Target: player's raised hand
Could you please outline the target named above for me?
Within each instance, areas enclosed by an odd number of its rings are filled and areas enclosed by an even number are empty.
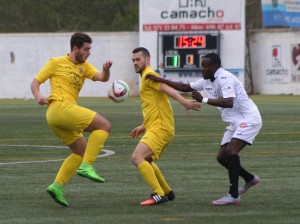
[[[103,63],[103,70],[109,70],[113,63],[112,61],[108,60],[107,61]]]
[[[95,81],[100,81],[105,82],[109,80],[110,76],[110,68],[112,65],[112,61],[108,60],[107,61],[103,63],[103,70],[101,72],[97,72],[94,76],[92,80]]]

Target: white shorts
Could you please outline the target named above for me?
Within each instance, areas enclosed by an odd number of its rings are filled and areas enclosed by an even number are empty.
[[[234,138],[242,140],[246,142],[250,145],[251,145],[254,140],[256,136],[259,132],[262,126],[262,123],[253,123],[242,120],[242,121],[233,125],[232,124],[226,127],[225,130],[221,143],[221,146],[230,142],[232,138]]]

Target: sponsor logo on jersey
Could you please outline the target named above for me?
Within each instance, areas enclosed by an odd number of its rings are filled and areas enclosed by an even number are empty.
[[[241,123],[239,126],[242,128],[244,128],[248,127],[247,123]]]

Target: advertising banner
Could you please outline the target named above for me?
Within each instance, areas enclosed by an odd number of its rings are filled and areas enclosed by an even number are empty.
[[[265,66],[266,70],[265,69],[266,81],[268,83],[290,83],[291,81],[290,66],[289,54],[290,52],[289,45],[271,45],[267,46],[266,47],[266,51],[267,53]]]
[[[242,8],[243,1],[239,0],[216,1],[210,0],[163,0],[158,1],[152,0],[153,1],[141,0],[140,3],[140,12],[142,16],[140,22],[143,31],[151,31],[158,30],[162,31],[195,30],[240,30],[243,13],[240,9]]]
[[[264,27],[279,27],[296,28],[300,28],[300,1],[298,0],[262,0],[261,2],[262,6],[263,24]]]
[[[292,44],[291,47],[291,58],[292,62],[291,63],[291,67],[292,81],[295,82],[300,82],[300,44]]]

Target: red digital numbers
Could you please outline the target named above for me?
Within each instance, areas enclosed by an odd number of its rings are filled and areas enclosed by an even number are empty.
[[[175,36],[175,48],[179,49],[180,48],[205,48],[206,46],[206,36],[201,36],[197,35],[199,36]]]

